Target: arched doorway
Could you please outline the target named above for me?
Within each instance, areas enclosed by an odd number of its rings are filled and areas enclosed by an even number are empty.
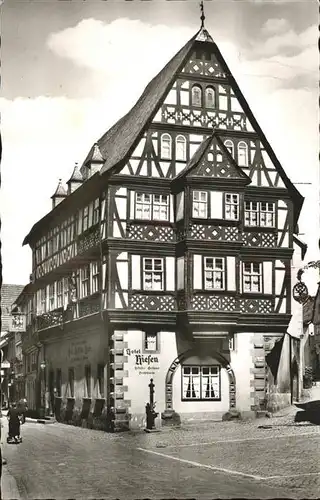
[[[165,381],[165,411],[168,412],[173,411],[173,378],[175,373],[177,369],[183,362],[186,359],[194,353],[194,349],[189,349],[178,356],[171,364],[168,370]],[[227,372],[229,380],[229,408],[232,409],[236,408],[236,385],[235,376],[233,371],[227,359],[223,355],[216,351],[211,351],[210,353],[221,365]]]

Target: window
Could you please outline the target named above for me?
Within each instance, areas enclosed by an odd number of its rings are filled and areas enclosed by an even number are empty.
[[[171,149],[172,144],[171,137],[169,134],[163,134],[161,137],[161,158],[164,159],[171,159],[172,152],[171,151],[172,147]]]
[[[145,332],[144,337],[144,341],[143,350],[145,351],[156,352],[158,349],[158,333],[156,332]]]
[[[225,288],[225,271],[224,258],[218,258],[204,257],[204,282],[206,290],[217,289],[221,290]]]
[[[69,392],[69,397],[74,398],[74,368],[69,368],[68,370],[68,374]]]
[[[212,366],[182,366],[182,400],[220,400],[220,365],[214,365]]]
[[[82,230],[83,232],[87,230],[89,226],[89,208],[88,206],[83,209],[82,220]]]
[[[234,157],[234,145],[232,141],[230,140],[226,140],[224,143],[225,146],[227,150],[228,150],[232,157]]]
[[[59,250],[59,237],[60,239],[59,231],[59,227],[56,227],[53,232],[53,253],[54,253]]]
[[[55,307],[55,285],[54,283],[49,285],[49,311],[53,310]]]
[[[61,397],[62,381],[62,374],[61,369],[57,369],[56,372],[56,386],[57,396],[60,397]]]
[[[165,195],[136,193],[135,214],[135,219],[154,220],[169,220],[169,196]]]
[[[99,291],[99,266],[98,262],[92,262],[91,265],[91,294],[95,293]]]
[[[176,139],[176,160],[186,161],[186,139],[184,136],[180,135],[178,135]]]
[[[63,306],[63,280],[61,280],[57,282],[57,308],[59,308]]]
[[[239,218],[239,196],[240,195],[236,194],[225,193],[225,219],[232,220],[238,220]]]
[[[153,205],[152,218],[155,220],[168,220],[169,218],[169,196],[167,195],[160,195],[157,194],[153,195]]]
[[[195,106],[201,106],[202,104],[202,90],[200,86],[198,86],[196,85],[192,87],[192,105]]]
[[[259,263],[245,262],[247,263],[243,263],[243,292],[255,292],[260,293],[262,290],[262,275],[261,264]]]
[[[87,397],[90,398],[91,396],[91,367],[90,365],[86,365],[85,368],[85,375],[86,393]]]
[[[89,266],[86,266],[80,269],[80,275],[81,287],[80,294],[81,298],[87,297],[89,294]]]
[[[238,145],[238,165],[241,166],[248,166],[248,148],[246,143],[241,141]]]
[[[93,208],[93,225],[98,223],[99,222],[100,214],[100,204],[99,199],[98,197],[95,201],[94,199]]]
[[[66,277],[64,278],[63,279],[63,306],[66,307],[69,302],[69,279],[70,278]]]
[[[40,314],[42,314],[46,312],[46,290],[45,288],[40,290]]]
[[[245,226],[251,226],[274,227],[275,225],[275,204],[267,202],[247,201],[245,203]]]
[[[164,264],[163,259],[155,258],[143,258],[143,286],[144,290],[153,290],[162,291],[164,288]]]
[[[104,365],[102,364],[98,364],[97,371],[98,388],[99,392],[101,398],[104,398]]]
[[[215,92],[214,88],[210,87],[207,87],[205,92],[206,100],[206,108],[214,108],[215,106]]]
[[[208,210],[208,199],[207,192],[201,191],[193,191],[192,216],[198,218],[207,218]]]

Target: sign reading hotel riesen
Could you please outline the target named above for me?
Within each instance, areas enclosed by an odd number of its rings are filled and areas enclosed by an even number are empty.
[[[135,366],[135,370],[139,370],[139,375],[150,375],[155,374],[155,370],[159,370],[159,361],[158,357],[150,354],[142,354],[140,349],[126,349],[126,355],[134,357]]]

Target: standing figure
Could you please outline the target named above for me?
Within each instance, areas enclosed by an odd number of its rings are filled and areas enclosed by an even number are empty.
[[[7,416],[9,423],[9,431],[8,440],[12,440],[12,439],[16,442],[20,442],[20,423],[19,412],[16,407],[16,403],[13,403],[9,409],[7,415]]]

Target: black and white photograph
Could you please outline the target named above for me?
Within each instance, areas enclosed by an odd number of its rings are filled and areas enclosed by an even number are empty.
[[[319,498],[320,487],[320,225],[318,1],[314,0],[5,0],[1,2],[1,179],[0,202],[1,226],[1,500],[226,499]]]

